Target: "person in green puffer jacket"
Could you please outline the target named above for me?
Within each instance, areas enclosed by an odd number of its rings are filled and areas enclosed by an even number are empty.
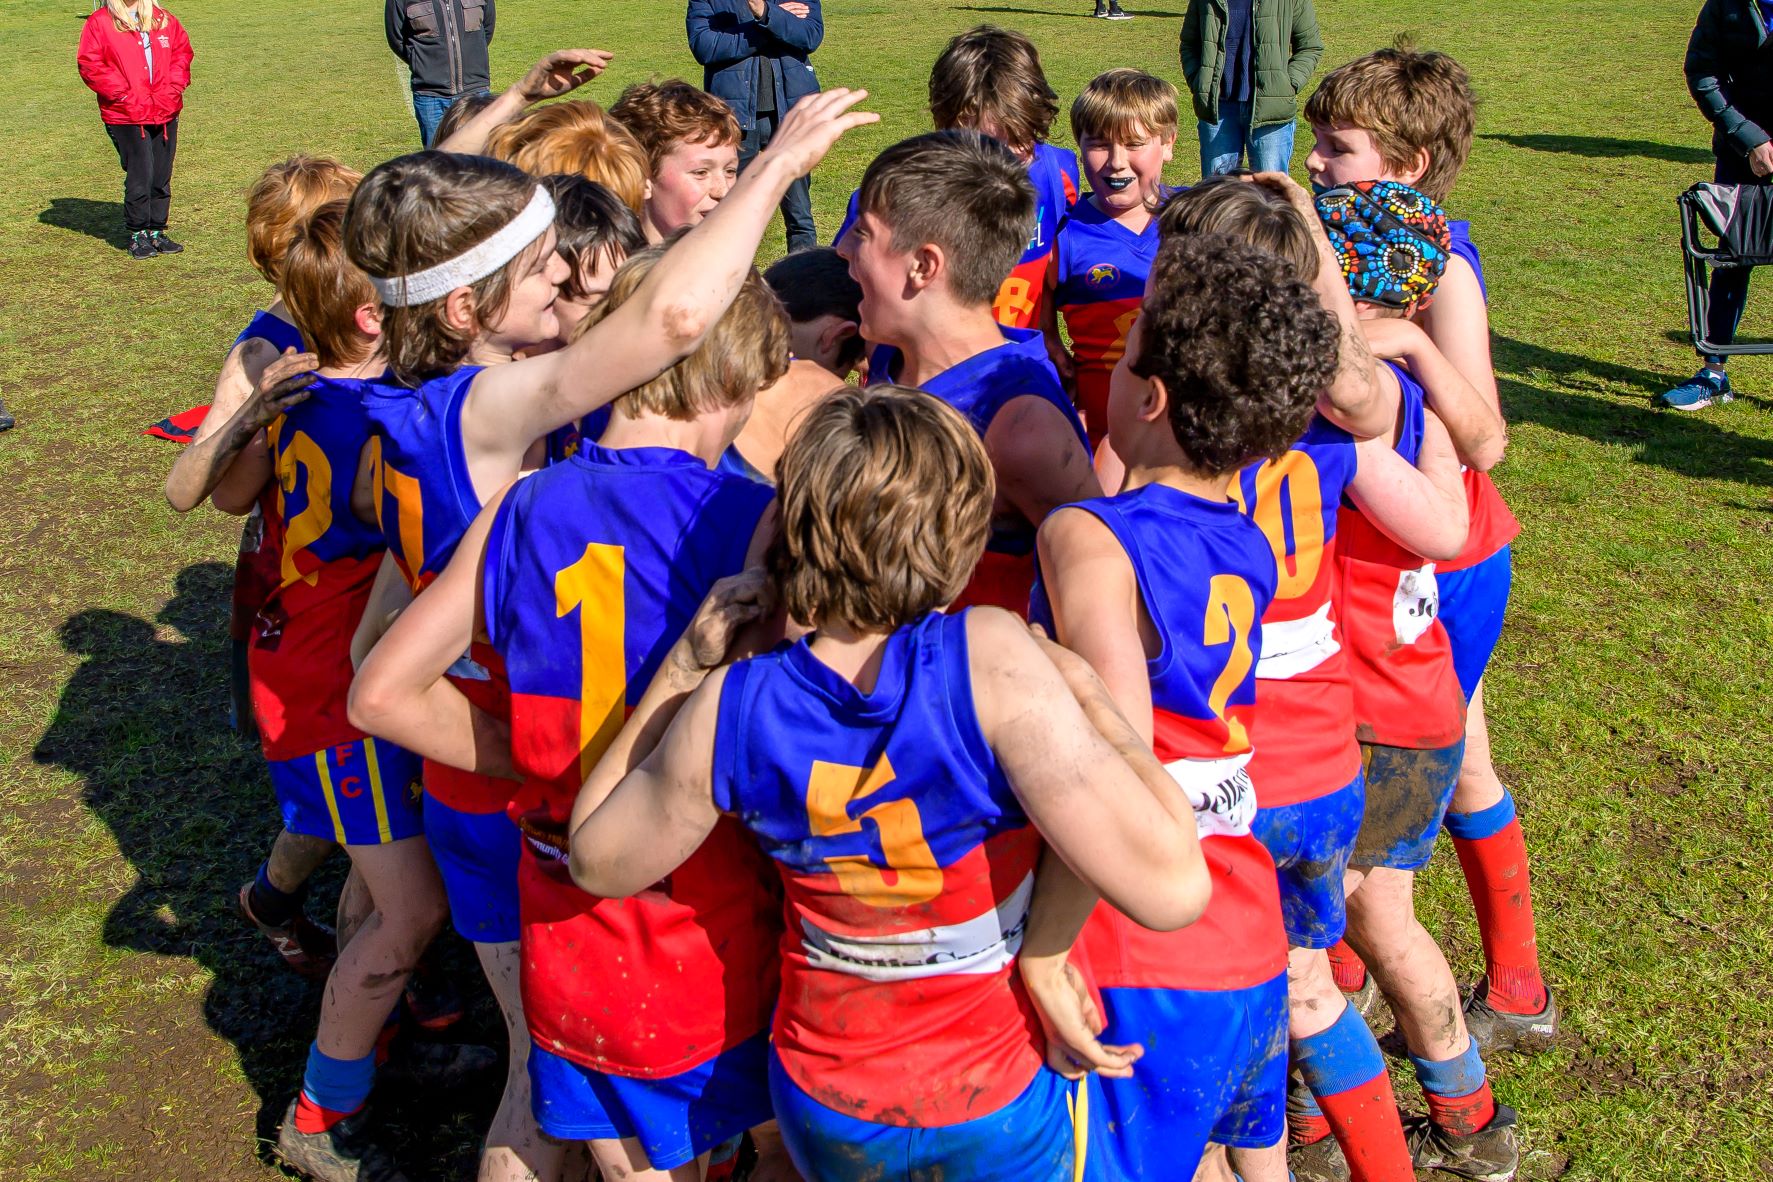
[[[1180,39],[1180,61],[1192,95],[1198,123],[1203,178],[1236,170],[1247,153],[1250,167],[1257,171],[1287,171],[1293,151],[1298,96],[1312,76],[1324,49],[1312,0],[1189,0]]]

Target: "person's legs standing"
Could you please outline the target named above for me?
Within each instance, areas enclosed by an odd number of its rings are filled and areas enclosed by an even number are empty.
[[[1240,166],[1249,128],[1250,104],[1228,100],[1221,100],[1218,123],[1198,123],[1203,178],[1231,172]]]
[[[421,145],[427,148],[431,146],[437,128],[453,100],[450,96],[417,93],[413,93],[413,107],[421,133]]]
[[[1713,345],[1727,345],[1732,342],[1744,310],[1751,272],[1751,267],[1716,267],[1710,277],[1706,335]],[[1663,405],[1682,410],[1701,409],[1714,403],[1732,401],[1733,395],[1726,372],[1726,356],[1715,354],[1702,354],[1703,366],[1692,378],[1661,395],[1658,401]],[[1714,142],[1715,164],[1714,183],[1731,185],[1770,184],[1773,178],[1758,177],[1728,144]]]
[[[145,126],[133,124],[106,124],[106,130],[117,150],[124,175],[124,207],[125,227],[130,239],[129,248],[133,258],[152,258],[154,253],[147,239],[151,216],[149,195],[152,181],[153,161]]]
[[[152,163],[149,202],[149,223],[150,240],[158,254],[182,253],[183,246],[164,234],[170,214],[171,191],[170,187],[177,142],[178,125],[176,117],[155,130],[150,128],[149,141]]]
[[[1258,172],[1288,172],[1293,152],[1297,121],[1290,121],[1284,124],[1270,125],[1252,129],[1248,136],[1248,152],[1251,170]]]

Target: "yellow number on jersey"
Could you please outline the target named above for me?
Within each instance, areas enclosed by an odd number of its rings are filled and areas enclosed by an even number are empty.
[[[624,724],[627,681],[625,642],[625,555],[622,546],[589,542],[579,560],[556,573],[554,584],[558,617],[563,617],[576,608],[579,612],[581,677],[579,735],[581,779],[587,776]]]
[[[1203,631],[1203,642],[1209,646],[1233,642],[1226,664],[1210,691],[1209,706],[1215,717],[1226,723],[1229,731],[1225,751],[1236,752],[1248,749],[1247,730],[1239,720],[1226,718],[1225,709],[1233,690],[1243,681],[1254,665],[1249,639],[1255,616],[1253,594],[1246,580],[1237,575],[1219,574],[1211,579]]]
[[[423,539],[423,505],[420,487],[417,480],[400,472],[382,459],[382,437],[372,434],[370,441],[373,484],[377,491],[374,501],[378,527],[386,537],[388,532],[384,517],[384,500],[391,497],[396,504],[397,522],[401,556],[409,566],[408,572],[416,591],[419,572],[424,562]]]
[[[1241,481],[1232,482],[1231,496],[1266,536],[1277,559],[1278,575],[1276,600],[1300,598],[1316,581],[1322,561],[1324,544],[1321,479],[1313,459],[1304,451],[1290,450],[1278,461],[1264,461],[1256,473],[1256,502],[1253,508],[1243,505]],[[1290,553],[1285,515],[1290,515],[1292,541]],[[1283,506],[1283,493],[1291,512]]]
[[[887,867],[896,875],[891,883],[866,853],[825,858],[845,893],[877,908],[915,906],[935,898],[941,892],[943,876],[922,831],[921,818],[915,802],[903,798],[876,804],[852,819],[848,806],[873,794],[896,779],[885,753],[873,768],[815,761],[808,781],[807,804],[811,833],[818,838],[862,832],[864,819],[875,820]]]
[[[271,435],[271,444],[276,456],[278,491],[277,511],[287,524],[281,559],[281,586],[290,586],[299,580],[313,586],[317,580],[317,572],[300,570],[297,556],[326,533],[333,521],[331,500],[332,472],[330,462],[321,448],[305,433],[298,431],[286,442],[279,437],[286,420],[279,420]],[[305,490],[306,506],[293,520],[287,517],[286,498],[299,487]]]

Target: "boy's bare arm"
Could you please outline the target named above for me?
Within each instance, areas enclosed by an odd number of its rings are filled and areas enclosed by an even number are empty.
[[[525,76],[506,90],[443,141],[433,146],[436,150],[467,154],[482,154],[492,132],[515,119],[534,103],[567,94],[603,72],[614,56],[609,52],[591,49],[565,49],[549,54],[531,68]]]
[[[1368,440],[1357,443],[1358,469],[1349,487],[1350,497],[1374,526],[1405,548],[1435,562],[1455,558],[1467,542],[1469,511],[1458,459],[1445,428],[1433,411],[1425,411],[1424,437],[1416,466],[1408,463],[1386,439]]]
[[[1417,320],[1446,358],[1500,415],[1499,395],[1493,368],[1487,303],[1475,272],[1464,258],[1456,254],[1450,257],[1432,303]]]
[[[477,374],[462,407],[462,432],[467,446],[470,470],[478,485],[483,476],[503,478],[519,470],[523,453],[536,438],[578,419],[649,380],[694,351],[730,305],[751,269],[758,245],[789,185],[812,169],[846,130],[877,121],[877,115],[852,109],[867,93],[839,88],[803,99],[785,116],[770,145],[759,154],[717,208],[666,252],[630,299],[564,349],[486,369]]]
[[[288,350],[279,358],[267,343],[254,339],[234,350],[218,384],[217,397],[193,441],[175,459],[164,489],[169,504],[178,512],[188,512],[216,492],[239,455],[282,413],[306,399],[318,358],[313,354]],[[236,358],[254,344],[263,344],[268,354],[263,365],[253,365],[253,380],[246,383],[244,396],[235,394],[235,387],[248,371]],[[262,478],[251,488],[243,506],[237,506],[239,488],[231,488],[216,506],[231,515],[247,512],[263,483]]]
[[[999,495],[1009,501],[1029,522],[1038,525],[1058,506],[1102,495],[1089,454],[1061,409],[1044,399],[1027,394],[1008,401],[986,430],[984,442],[995,472]]]
[[[1424,330],[1410,320],[1383,319],[1362,322],[1376,356],[1401,363],[1424,389],[1427,406],[1439,415],[1462,462],[1478,471],[1487,471],[1502,459],[1506,446],[1506,426],[1494,403],[1483,396],[1440,351]]]

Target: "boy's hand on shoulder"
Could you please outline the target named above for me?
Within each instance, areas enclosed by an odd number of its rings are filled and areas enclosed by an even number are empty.
[[[516,86],[526,103],[534,103],[568,93],[601,74],[614,57],[610,52],[592,49],[566,49],[550,53],[532,67]]]
[[[696,671],[714,669],[725,661],[739,632],[748,625],[766,617],[775,610],[776,592],[774,584],[763,569],[753,568],[717,581],[708,593],[684,634],[688,654]]]
[[[773,161],[788,169],[794,178],[809,174],[842,135],[853,128],[878,122],[880,117],[877,113],[854,110],[855,105],[868,97],[867,90],[838,87],[809,96],[795,103],[783,119],[769,145],[758,157],[759,161]]]
[[[269,425],[288,410],[306,400],[310,395],[318,362],[317,355],[289,348],[265,369],[244,407],[246,422],[254,432]]]
[[[1361,321],[1361,327],[1369,347],[1376,358],[1395,361],[1405,360],[1420,348],[1427,339],[1425,332],[1417,325],[1406,319],[1377,319]]]

